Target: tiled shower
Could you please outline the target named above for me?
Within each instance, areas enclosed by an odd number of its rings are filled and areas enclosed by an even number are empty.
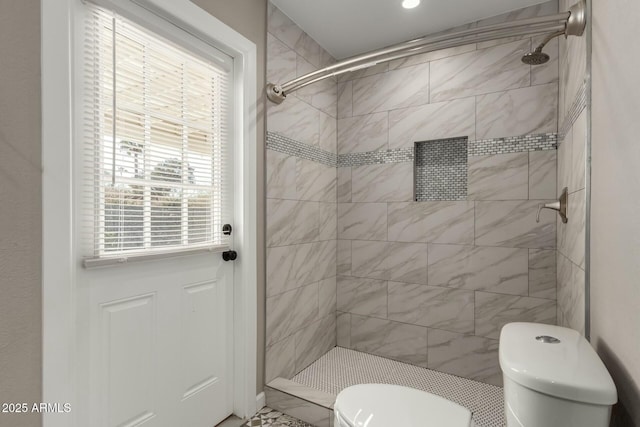
[[[266,384],[277,378],[290,379],[334,347],[338,346],[490,384],[502,385],[497,353],[500,328],[508,322],[527,321],[566,325],[584,331],[584,243],[584,176],[585,118],[583,38],[555,39],[544,49],[552,58],[543,66],[524,65],[519,59],[541,40],[540,37],[503,39],[432,52],[386,63],[311,85],[288,96],[284,104],[267,104],[267,277]],[[281,83],[336,61],[277,8],[269,4],[267,80]],[[481,25],[565,11],[570,3],[553,1],[482,21]],[[553,211],[543,210],[536,223],[537,204],[555,201],[563,187],[570,187],[569,223],[561,224]]]

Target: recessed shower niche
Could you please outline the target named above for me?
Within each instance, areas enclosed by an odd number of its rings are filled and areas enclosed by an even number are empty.
[[[416,142],[414,146],[414,201],[467,200],[467,137],[451,138]]]

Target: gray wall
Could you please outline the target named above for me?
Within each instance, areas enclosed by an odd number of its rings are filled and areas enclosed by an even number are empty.
[[[0,402],[39,402],[41,397],[41,145],[40,38],[40,2],[36,0],[3,0],[0,5],[0,136],[0,248]],[[36,414],[18,415],[0,414],[0,425],[9,427],[36,426],[40,424],[40,416]]]
[[[640,2],[632,0],[593,1],[593,48],[592,71],[593,86],[592,119],[591,287],[592,343],[604,360],[616,383],[621,404],[614,412],[615,426],[640,426],[640,196],[640,173],[638,166],[640,147],[638,140],[640,133],[640,85],[638,81],[640,57],[636,54],[638,38],[637,19],[640,15]]]

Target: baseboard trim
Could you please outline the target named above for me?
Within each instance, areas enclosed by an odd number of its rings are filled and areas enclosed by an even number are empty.
[[[264,407],[266,406],[266,397],[264,392],[260,392],[256,397],[256,407],[257,411],[258,411]]]

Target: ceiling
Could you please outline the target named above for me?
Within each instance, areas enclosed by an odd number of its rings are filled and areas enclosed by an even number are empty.
[[[340,59],[408,40],[421,36],[544,2],[545,0],[423,0],[418,7],[408,10],[401,6],[402,0],[270,0],[334,57]]]

